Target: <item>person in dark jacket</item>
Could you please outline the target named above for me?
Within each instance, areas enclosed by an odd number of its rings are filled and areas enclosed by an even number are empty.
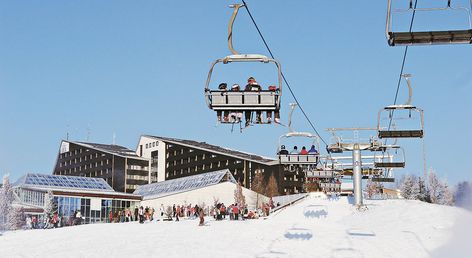
[[[278,154],[281,155],[287,155],[289,154],[288,149],[287,151],[285,145],[281,145],[281,148]]]
[[[260,92],[262,89],[260,85],[257,82],[254,77],[249,77],[248,80],[248,82],[245,88],[245,91]],[[245,111],[245,114],[246,126],[249,126],[250,123],[251,111]],[[261,117],[261,111],[256,111],[256,122],[258,123],[262,122]]]
[[[218,88],[222,95],[224,94],[225,93],[222,93],[227,91],[227,83],[220,83],[218,87]],[[222,111],[217,111],[217,118],[218,122],[221,122],[222,120]],[[224,114],[224,120],[226,123],[229,119],[228,116],[229,112],[228,111],[224,111],[223,116]]]

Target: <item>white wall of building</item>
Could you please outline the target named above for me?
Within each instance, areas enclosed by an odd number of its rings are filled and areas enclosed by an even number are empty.
[[[144,200],[140,203],[143,207],[147,206],[152,207],[157,210],[161,207],[161,203],[165,207],[174,205],[191,204],[193,207],[196,203],[198,205],[204,202],[208,206],[213,205],[214,201],[214,198],[218,198],[219,202],[223,203],[227,206],[234,203],[234,192],[237,186],[235,183],[229,182],[224,182],[218,184],[181,193],[171,195],[149,200]],[[249,209],[254,209],[256,205],[257,196],[259,196],[259,203],[262,201],[267,203],[270,199],[249,189],[243,187],[243,195],[244,195]]]
[[[153,138],[145,136],[141,136],[136,150],[136,154],[145,158],[151,159],[151,152],[158,150],[158,166],[157,170],[158,174],[158,182],[165,181],[165,170],[166,166],[165,162],[166,152],[166,146],[165,142],[160,141]],[[152,169],[150,164],[149,169],[149,180],[151,180],[151,175]],[[140,152],[142,147],[142,153]],[[151,181],[148,182],[151,183]]]

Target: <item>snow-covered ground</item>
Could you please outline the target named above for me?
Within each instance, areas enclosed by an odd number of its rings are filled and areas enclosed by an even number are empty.
[[[204,257],[432,257],[472,257],[472,244],[468,244],[467,251],[460,241],[469,238],[470,231],[463,226],[455,225],[456,221],[461,221],[470,228],[472,223],[472,215],[467,211],[457,208],[428,204],[417,201],[399,200],[388,200],[366,201],[369,210],[362,212],[357,211],[349,203],[349,199],[344,197],[332,201],[322,196],[312,195],[306,199],[273,215],[265,220],[237,221],[215,221],[207,219],[208,225],[199,228],[197,220],[184,220],[179,222],[131,223],[86,225],[48,230],[35,230],[8,232],[0,237],[0,257]],[[457,239],[452,238],[456,229],[465,233]]]

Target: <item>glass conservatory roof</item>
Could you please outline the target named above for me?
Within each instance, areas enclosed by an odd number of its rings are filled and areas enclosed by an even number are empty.
[[[217,184],[221,182],[229,181],[235,183],[236,181],[228,169],[224,169],[226,170],[221,170],[197,175],[191,176],[170,180],[160,182],[151,184],[138,186],[138,187],[133,194],[143,196],[143,199],[150,199],[192,190],[213,185]]]
[[[102,178],[81,177],[73,176],[53,175],[37,174],[27,174],[18,180],[14,185],[15,186],[23,187],[28,186],[44,188],[62,188],[75,189],[101,191],[114,192],[113,188]]]

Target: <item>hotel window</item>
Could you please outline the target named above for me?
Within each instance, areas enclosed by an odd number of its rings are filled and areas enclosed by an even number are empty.
[[[195,161],[199,160],[198,159],[198,156],[195,156]]]
[[[198,166],[195,166],[195,172],[199,171],[198,170]]]
[[[155,142],[153,142],[152,145],[152,147],[155,147]]]
[[[95,157],[98,158],[98,153],[96,153]]]
[[[87,156],[84,156],[84,161],[87,161]]]
[[[109,159],[107,159],[106,162],[107,166],[109,163]]]
[[[177,151],[175,149],[174,151],[174,156],[178,155],[177,154]]]
[[[76,151],[75,149],[74,154],[77,155],[78,153],[77,149]]]
[[[182,158],[180,161],[180,164],[184,164],[184,162]]]
[[[181,154],[184,154],[184,149],[181,149]]]
[[[72,160],[69,160],[69,165],[73,164],[72,163]]]
[[[145,147],[147,150],[148,146],[148,143],[146,143]]]
[[[101,162],[101,166],[103,166],[103,159]]]
[[[93,157],[91,153],[90,155],[90,159],[94,158]]]
[[[82,149],[79,149],[79,153],[82,153]]]
[[[202,170],[205,170],[205,164],[202,165]]]
[[[218,161],[218,167],[222,166],[221,165],[221,161]]]
[[[204,153],[202,156],[203,161],[204,159],[205,161],[206,156]]]
[[[189,156],[188,158],[188,163],[192,162],[191,161],[191,158]]]
[[[95,167],[98,167],[98,162],[95,162]]]

